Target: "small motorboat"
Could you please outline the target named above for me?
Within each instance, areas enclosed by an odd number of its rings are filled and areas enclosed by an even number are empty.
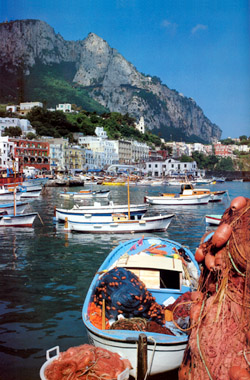
[[[207,204],[208,202],[212,202],[221,201],[223,196],[227,191],[211,191],[208,189],[204,189],[196,188],[190,183],[186,183],[181,185],[181,189],[180,193],[162,193],[158,196],[146,196],[145,201],[153,205],[190,205]]]
[[[189,335],[184,330],[184,325],[189,323],[189,318],[183,315],[175,322],[175,312],[170,310],[178,310],[178,306],[170,306],[178,304],[178,300],[182,298],[179,304],[183,306],[183,297],[191,296],[191,291],[196,289],[199,275],[199,267],[191,251],[180,244],[165,238],[151,236],[134,239],[121,243],[108,255],[92,280],[83,305],[82,318],[85,325],[90,343],[98,347],[105,348],[117,353],[124,358],[129,360],[133,368],[129,371],[131,376],[136,377],[137,369],[138,342],[141,333],[145,334],[146,338],[147,364],[147,375],[154,375],[178,368],[182,362]],[[178,328],[180,322],[182,328]],[[186,307],[188,302],[184,302]]]
[[[221,221],[222,217],[222,215],[206,215],[205,218],[206,223],[210,225],[219,225]]]

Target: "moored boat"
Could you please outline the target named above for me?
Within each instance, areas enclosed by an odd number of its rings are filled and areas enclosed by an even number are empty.
[[[29,213],[15,214],[12,215],[12,214],[5,215],[0,218],[0,227],[32,227],[35,219],[38,214],[39,213],[34,212],[33,213]]]
[[[133,368],[129,375],[136,377],[137,367],[137,351],[139,336],[142,332],[146,335],[147,345],[148,375],[153,375],[172,370],[180,366],[188,340],[188,334],[177,327],[174,321],[176,315],[174,310],[178,310],[178,299],[185,296],[190,295],[190,291],[196,288],[199,272],[199,268],[192,253],[188,249],[173,241],[156,236],[129,240],[119,245],[108,255],[93,279],[86,296],[83,307],[82,314],[83,322],[87,330],[89,341],[96,346],[106,348],[129,360]],[[183,323],[188,323],[184,314],[178,320],[177,325]]]
[[[16,209],[19,214],[23,213],[28,204],[28,202],[23,202],[19,201],[21,202],[16,202],[16,204],[12,203],[4,203],[0,204],[0,210],[1,212],[5,212],[7,214],[14,214],[14,209],[16,206]]]
[[[166,231],[171,221],[175,214],[170,214],[160,215],[154,216],[134,215],[134,217],[123,214],[112,214],[112,221],[106,221],[101,217],[97,222],[96,220],[92,221],[82,219],[78,221],[73,221],[74,217],[65,218],[65,230],[67,230],[85,233],[112,233],[116,234],[125,233],[138,233],[154,231]]]
[[[130,204],[130,207],[126,204],[123,205],[115,204],[111,201],[107,205],[103,205],[99,202],[94,202],[94,205],[85,206],[81,206],[77,204],[72,207],[74,208],[69,209],[55,208],[55,220],[59,222],[61,221],[64,222],[66,217],[73,220],[83,220],[85,219],[93,221],[94,220],[99,221],[101,217],[102,221],[112,221],[112,215],[117,213],[128,215],[129,211],[132,218],[136,215],[141,215],[145,214],[148,209],[148,205],[144,204]]]
[[[216,215],[206,215],[205,218],[206,223],[210,225],[219,225],[221,221],[222,217],[222,215],[220,214]]]

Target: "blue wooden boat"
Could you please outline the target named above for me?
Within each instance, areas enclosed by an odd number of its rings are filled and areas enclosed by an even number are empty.
[[[131,376],[136,377],[137,367],[137,350],[139,335],[143,332],[147,338],[148,375],[154,375],[178,368],[181,364],[188,339],[187,333],[175,326],[175,322],[162,314],[166,312],[167,305],[172,304],[181,296],[190,291],[196,289],[199,273],[199,267],[191,251],[180,244],[170,240],[156,236],[129,240],[117,246],[107,257],[94,277],[86,296],[82,311],[82,318],[85,325],[90,343],[117,353],[130,361],[133,368],[130,372]],[[171,334],[159,332],[128,330],[119,327],[120,319],[128,323],[138,319],[157,323],[161,328],[170,330]],[[178,319],[178,323],[188,323],[187,316],[184,322]],[[101,325],[97,323],[98,314],[101,319]]]

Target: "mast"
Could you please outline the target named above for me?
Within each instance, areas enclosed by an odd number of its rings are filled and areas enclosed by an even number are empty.
[[[129,182],[129,176],[128,174],[127,185],[128,199],[128,218],[130,221],[130,197]]]
[[[13,192],[14,196],[14,216],[16,216],[16,187],[15,187]]]

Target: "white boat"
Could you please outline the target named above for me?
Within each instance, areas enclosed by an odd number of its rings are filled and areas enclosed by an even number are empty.
[[[110,190],[91,190],[86,192],[83,190],[77,193],[73,194],[73,199],[75,200],[79,200],[89,198],[94,198],[92,197],[99,198],[106,198],[109,196],[110,192]]]
[[[28,204],[28,202],[16,202],[16,205],[14,205],[14,203],[4,203],[0,204],[0,212],[8,214],[14,214],[14,207],[16,206],[16,210],[19,214],[23,213]]]
[[[222,215],[206,215],[205,218],[206,223],[210,225],[219,225],[221,221],[222,217]]]
[[[23,187],[20,189],[21,193],[20,199],[27,198],[36,198],[40,196],[42,189],[42,187],[31,189]]]
[[[94,206],[84,206],[74,205],[73,208],[69,209],[55,208],[55,220],[59,222],[64,222],[66,217],[74,221],[81,220],[85,220],[92,221],[94,220],[99,221],[101,217],[103,221],[112,221],[112,215],[116,213],[128,215],[129,211],[131,218],[137,215],[141,215],[145,214],[148,209],[148,205],[144,203],[145,204],[130,204],[129,209],[127,204],[121,205],[115,205],[111,200],[108,205],[103,205],[99,202],[94,202]]]
[[[13,197],[14,197],[13,193],[16,186],[14,185],[15,186],[6,188],[5,186],[1,186],[0,189],[0,204],[3,201],[13,201]],[[20,200],[21,198],[22,193],[19,191],[17,191],[16,194],[16,200]]]
[[[13,215],[9,214],[10,215],[5,215],[0,218],[0,227],[8,227],[6,226],[13,227],[32,227],[35,219],[38,214],[39,213],[34,212],[32,213],[25,213]]]
[[[186,183],[181,185],[181,189],[180,193],[162,193],[158,196],[146,196],[145,201],[153,205],[188,205],[207,204],[208,202],[212,202],[221,201],[223,196],[227,191],[213,191],[213,192],[208,189],[202,189],[196,188],[190,183]]]
[[[137,354],[139,336],[142,332],[146,336],[147,366],[147,375],[155,375],[178,368],[182,362],[184,353],[188,340],[188,335],[176,326],[173,320],[174,313],[168,317],[166,310],[181,296],[187,292],[196,289],[199,273],[199,268],[192,253],[188,249],[173,241],[155,236],[138,239],[132,239],[118,245],[107,257],[92,280],[83,305],[82,316],[83,322],[87,330],[89,341],[93,345],[104,348],[116,353],[129,360],[133,368],[130,372],[130,376],[137,377]],[[128,323],[132,326],[135,320],[143,321],[145,329],[125,329],[124,325]],[[150,322],[167,329],[171,333],[154,332],[149,328]],[[184,252],[185,264],[177,253]],[[189,318],[178,320],[177,326],[182,321],[188,324]]]
[[[112,214],[112,221],[105,222],[103,218],[99,218],[99,221],[83,220],[77,221],[73,221],[73,218],[70,217],[65,219],[65,230],[87,233],[112,233],[116,234],[125,233],[138,233],[154,231],[166,231],[171,221],[175,214],[169,214],[153,216],[148,217],[139,215],[135,215],[133,219],[127,215],[123,214]]]

